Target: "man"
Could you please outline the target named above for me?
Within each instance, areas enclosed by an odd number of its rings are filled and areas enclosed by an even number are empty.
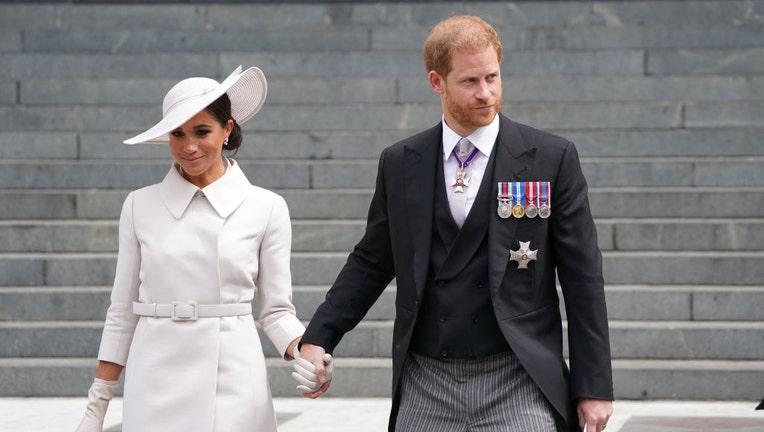
[[[318,377],[324,381],[323,353],[332,351],[345,333],[355,327],[394,277],[397,283],[396,316],[393,333],[393,402],[389,431],[575,431],[585,426],[588,432],[602,432],[612,412],[612,373],[600,251],[587,197],[587,187],[573,143],[515,122],[498,113],[502,102],[500,62],[503,50],[494,29],[478,17],[457,15],[442,22],[433,29],[424,46],[424,59],[430,86],[441,99],[443,118],[439,125],[387,148],[381,155],[375,192],[370,205],[366,231],[313,317],[302,339],[301,356],[315,365]],[[562,327],[554,275],[559,278],[565,300],[569,335],[570,371],[562,355]],[[317,397],[328,389],[328,382],[306,397]]]

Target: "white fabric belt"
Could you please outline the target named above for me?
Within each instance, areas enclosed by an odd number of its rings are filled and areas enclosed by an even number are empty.
[[[160,304],[133,302],[133,313],[137,315],[158,318],[170,318],[175,321],[194,321],[199,318],[237,316],[244,315],[252,314],[252,307],[251,303],[209,304],[198,304],[195,302],[175,302],[168,304]]]

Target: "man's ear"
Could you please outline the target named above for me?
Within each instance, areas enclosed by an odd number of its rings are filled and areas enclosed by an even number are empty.
[[[436,71],[432,70],[428,74],[428,80],[431,87],[435,93],[440,95],[444,93],[445,79],[439,75]]]

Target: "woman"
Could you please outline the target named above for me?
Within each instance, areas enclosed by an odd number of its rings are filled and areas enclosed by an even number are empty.
[[[117,388],[122,368],[126,369],[123,408],[123,432],[180,431],[276,431],[275,415],[266,375],[265,362],[251,310],[251,302],[257,290],[260,308],[259,320],[266,334],[285,359],[291,359],[304,328],[291,301],[290,253],[291,229],[287,205],[279,195],[250,184],[235,160],[223,156],[224,151],[235,153],[242,141],[240,125],[255,115],[265,100],[267,85],[263,73],[255,67],[242,71],[240,66],[223,83],[207,78],[191,77],[176,84],[164,98],[162,120],[145,132],[127,140],[125,144],[168,143],[175,162],[162,182],[128,194],[120,216],[118,257],[115,280],[100,347],[98,372],[89,392],[89,405],[77,432],[101,431],[107,406]]]

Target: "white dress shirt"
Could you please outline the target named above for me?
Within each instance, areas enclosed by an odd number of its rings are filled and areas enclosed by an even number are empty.
[[[468,187],[463,190],[466,195],[465,218],[469,213],[476,197],[488,163],[490,155],[495,144],[499,130],[499,119],[498,114],[489,125],[479,128],[466,138],[478,149],[478,153],[470,164],[468,170],[470,178]],[[452,184],[457,175],[458,162],[454,156],[453,151],[461,137],[449,127],[443,118],[443,134],[442,138],[443,146],[443,157],[444,179],[448,197],[450,201],[454,193]]]

